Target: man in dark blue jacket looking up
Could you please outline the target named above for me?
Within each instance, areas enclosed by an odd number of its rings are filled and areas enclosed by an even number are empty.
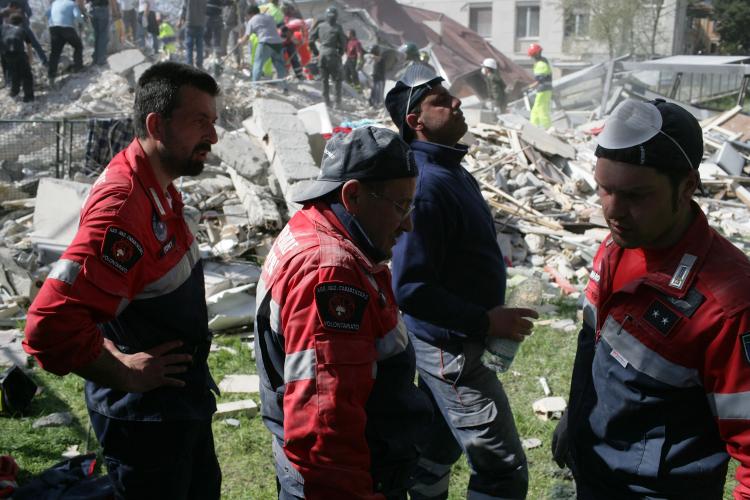
[[[414,232],[401,235],[393,252],[393,286],[416,352],[420,387],[432,396],[436,417],[425,438],[417,476],[417,483],[410,492],[412,499],[447,499],[451,465],[465,452],[472,471],[467,498],[523,499],[527,493],[528,469],[507,397],[495,373],[481,363],[486,336],[504,337],[520,341],[531,332],[532,324],[526,317],[538,317],[533,310],[504,307],[506,273],[491,213],[474,178],[460,165],[468,147],[457,143],[467,130],[459,100],[441,85],[442,78],[433,75],[421,77],[406,73],[386,97],[385,104],[394,122],[413,151],[419,170],[413,215]]]

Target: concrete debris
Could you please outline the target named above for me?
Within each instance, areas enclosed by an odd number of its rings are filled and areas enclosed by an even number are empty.
[[[240,420],[233,418],[228,418],[224,420],[224,422],[225,424],[230,426],[233,427],[239,427],[241,422],[240,421]]]
[[[227,375],[219,384],[219,388],[222,393],[259,393],[259,385],[260,383],[258,375]]]
[[[206,299],[210,318],[209,323],[209,328],[215,331],[228,329],[245,326],[253,323],[255,314],[255,299],[254,294],[246,293],[255,285],[247,284],[221,291],[211,296]]]
[[[0,367],[3,368],[15,365],[22,367],[27,366],[29,357],[22,348],[23,333],[19,330],[15,329],[0,331]]]
[[[75,457],[81,455],[80,451],[79,450],[79,445],[75,444],[67,447],[63,453],[60,455],[64,458],[70,459]]]
[[[52,427],[69,426],[73,421],[73,415],[69,412],[57,412],[45,416],[38,419],[33,422],[32,427],[35,429],[47,427]]]
[[[536,438],[524,438],[526,439],[522,439],[522,444],[523,448],[527,450],[537,448],[541,446],[542,445],[542,441],[540,439]]]
[[[535,401],[532,405],[532,408],[538,419],[545,421],[555,419],[560,419],[567,406],[567,404],[564,398],[557,396],[549,396]]]
[[[245,400],[235,401],[217,404],[217,410],[213,417],[215,418],[220,416],[222,417],[239,416],[244,414],[249,418],[253,417],[258,413],[259,409],[258,405],[252,400],[249,399]]]
[[[497,240],[508,267],[508,302],[533,307],[546,314],[557,315],[556,300],[579,298],[589,279],[594,252],[609,232],[602,214],[594,177],[595,141],[606,116],[623,98],[659,98],[624,68],[619,58],[555,79],[556,111],[552,127],[545,131],[528,123],[524,102],[510,103],[508,113],[499,115],[484,108],[481,97],[461,97],[469,131],[464,139],[470,147],[463,163],[476,179],[492,211],[498,230]],[[329,109],[322,101],[319,81],[290,82],[288,94],[275,85],[249,85],[248,76],[225,60],[220,78],[218,143],[213,145],[201,176],[174,181],[185,202],[184,216],[200,247],[212,331],[251,330],[255,306],[254,297],[261,266],[279,230],[300,206],[290,201],[298,188],[318,175],[326,138],[337,129],[370,124],[394,128],[386,110],[366,107],[363,94],[352,91],[344,96],[343,106]],[[82,139],[59,145],[62,135],[53,128],[46,136],[41,123],[17,122],[0,129],[3,146],[0,150],[0,329],[17,327],[50,268],[75,235],[81,206],[100,171],[87,170],[87,141]],[[700,172],[706,194],[695,197],[710,222],[742,250],[750,253],[750,167],[750,119],[739,106],[718,114],[686,105],[702,122],[706,154]],[[38,85],[37,101],[28,105],[0,94],[0,113],[5,118],[33,120],[80,120],[82,137],[86,135],[86,119],[103,116],[119,120],[132,114],[132,92],[136,78],[155,58],[138,50],[130,48],[110,55],[107,67],[92,66],[79,73],[60,72],[54,88]],[[8,336],[0,336],[0,361],[21,354]],[[546,324],[562,332],[575,332],[581,322],[557,318]],[[209,68],[219,61],[212,54],[203,63]]]

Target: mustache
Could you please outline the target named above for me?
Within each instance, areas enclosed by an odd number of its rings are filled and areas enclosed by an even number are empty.
[[[198,144],[194,149],[194,152],[201,152],[205,151],[206,152],[210,152],[211,150],[211,144],[209,143],[200,143],[202,144]]]

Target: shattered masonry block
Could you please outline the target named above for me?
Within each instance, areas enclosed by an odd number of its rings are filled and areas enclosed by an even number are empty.
[[[260,114],[258,115],[254,115],[253,118],[258,127],[267,132],[273,129],[289,132],[307,133],[304,125],[296,115],[276,114]]]
[[[136,49],[129,49],[110,55],[107,60],[110,68],[113,72],[124,76],[128,71],[145,62],[146,58],[140,50]]]
[[[286,102],[275,99],[261,98],[253,101],[253,114],[259,113],[264,114],[269,113],[295,115],[297,111],[293,105]]]
[[[258,413],[258,405],[252,400],[247,400],[235,401],[217,404],[217,410],[214,416],[215,418],[219,416],[224,417],[235,415],[246,414],[250,419]]]
[[[298,149],[309,150],[310,148],[308,136],[304,131],[293,132],[275,128],[272,128],[267,131],[269,145],[275,148],[281,147],[284,149]]]
[[[268,161],[265,153],[258,142],[252,138],[243,131],[227,132],[216,145],[212,146],[212,152],[216,154],[226,164],[236,169],[239,174],[248,179],[256,181],[262,179],[268,166]]]
[[[138,81],[142,75],[147,69],[151,67],[152,63],[148,62],[146,62],[136,66],[133,68],[134,80],[135,82],[139,82]]]

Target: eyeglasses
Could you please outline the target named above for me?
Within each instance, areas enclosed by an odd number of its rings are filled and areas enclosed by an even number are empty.
[[[410,201],[398,202],[390,198],[376,193],[372,191],[369,191],[370,196],[376,199],[387,201],[391,203],[394,207],[401,218],[401,221],[407,219],[415,208],[414,204]]]

